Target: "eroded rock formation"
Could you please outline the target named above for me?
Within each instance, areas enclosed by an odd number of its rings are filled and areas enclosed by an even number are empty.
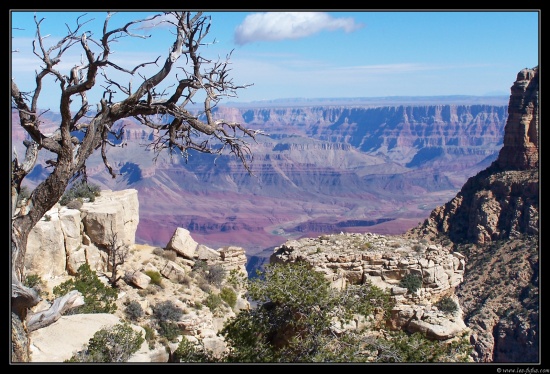
[[[408,237],[426,237],[436,240],[450,239],[458,250],[465,254],[467,259],[464,280],[456,291],[464,310],[465,322],[473,330],[472,341],[475,348],[474,360],[482,362],[539,362],[539,259],[539,151],[539,68],[521,70],[512,86],[503,146],[496,160],[487,168],[469,179],[455,198],[444,205],[434,209],[425,222],[407,233]]]
[[[446,340],[466,332],[467,328],[462,319],[462,311],[459,307],[454,313],[445,313],[437,308],[437,302],[447,297],[454,297],[454,291],[462,280],[465,267],[464,256],[457,252],[450,253],[449,249],[417,239],[406,239],[395,236],[387,236],[369,233],[363,234],[343,234],[325,235],[315,238],[307,238],[289,241],[275,249],[270,259],[270,263],[283,263],[303,261],[311,265],[313,270],[323,273],[333,287],[342,288],[349,284],[361,284],[368,282],[382,289],[390,291],[395,303],[388,325],[393,330],[401,329],[412,333],[420,332],[431,339]],[[417,291],[412,293],[400,286],[400,282],[406,275],[418,275],[422,280],[422,285]]]

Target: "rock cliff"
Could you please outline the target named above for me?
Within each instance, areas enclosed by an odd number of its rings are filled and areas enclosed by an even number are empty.
[[[539,217],[539,68],[521,70],[511,89],[508,120],[505,127],[504,144],[496,160],[487,168],[469,179],[455,198],[444,205],[434,209],[426,221],[408,232],[409,237],[427,237],[440,241],[448,238],[454,243],[455,249],[466,255],[466,269],[463,282],[457,292],[465,313],[465,321],[473,331],[472,339],[476,352],[475,360],[485,362],[539,362],[539,244],[538,240],[540,224]]]

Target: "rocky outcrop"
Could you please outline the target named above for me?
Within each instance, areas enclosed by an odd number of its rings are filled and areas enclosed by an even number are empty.
[[[526,170],[538,168],[539,162],[539,71],[538,66],[532,69],[524,69],[519,72],[516,80],[511,88],[511,94],[508,109],[508,117],[505,129],[503,145],[496,162],[499,167],[504,170]]]
[[[469,242],[479,244],[483,244],[498,240],[517,237],[522,234],[538,235],[539,221],[539,192],[538,157],[539,148],[538,141],[539,106],[538,95],[538,67],[531,69],[524,69],[518,75],[510,96],[509,115],[505,129],[504,144],[497,159],[487,168],[468,180],[456,197],[444,205],[434,209],[426,221],[410,232],[415,234],[434,237],[441,233],[446,234],[455,243]]]
[[[428,219],[407,233],[407,237],[426,237],[439,241],[451,240],[455,249],[465,254],[467,258],[464,280],[457,290],[457,295],[463,307],[465,322],[472,330],[472,341],[475,351],[473,357],[476,362],[539,362],[539,303],[538,299],[539,281],[539,192],[539,68],[521,70],[512,86],[503,146],[496,160],[487,168],[468,180],[457,195],[451,201],[433,210]]]
[[[448,249],[438,245],[428,244],[424,241],[406,239],[369,233],[363,234],[343,234],[325,235],[315,238],[308,238],[288,241],[280,247],[276,247],[270,259],[270,263],[283,263],[303,261],[311,265],[313,270],[323,273],[333,287],[344,288],[348,284],[362,284],[367,282],[390,292],[395,303],[388,326],[394,330],[401,329],[412,333],[419,332],[432,339],[447,340],[468,331],[462,319],[462,312],[459,307],[454,313],[447,314],[437,308],[437,302],[446,297],[454,297],[454,290],[462,282],[465,266],[464,256],[457,252],[450,253]],[[400,286],[400,282],[406,275],[418,275],[422,281],[421,287],[414,294]]]
[[[35,274],[45,279],[68,275],[75,275],[80,265],[87,263],[95,270],[105,271],[107,267],[107,259],[106,247],[114,240],[125,245],[130,246],[135,243],[135,235],[139,218],[139,203],[136,190],[131,189],[119,191],[104,190],[94,202],[85,202],[80,209],[70,209],[58,204],[45,214],[29,234],[25,264],[28,274]]]

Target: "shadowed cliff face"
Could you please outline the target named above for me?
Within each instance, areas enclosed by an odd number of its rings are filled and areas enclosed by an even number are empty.
[[[511,89],[507,122],[505,127],[504,142],[497,159],[488,167],[469,179],[455,197],[445,204],[433,210],[428,219],[406,234],[412,236],[430,237],[439,240],[448,238],[455,244],[456,250],[467,255],[465,278],[457,293],[465,312],[465,321],[474,333],[472,338],[477,361],[488,362],[538,362],[540,358],[538,353],[539,345],[539,195],[539,82],[538,67],[520,71]]]

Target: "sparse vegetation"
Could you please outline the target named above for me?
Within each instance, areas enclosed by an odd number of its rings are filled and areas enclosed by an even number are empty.
[[[161,286],[162,282],[162,276],[158,271],[148,270],[144,272],[146,273],[145,274],[151,278],[151,279],[150,283],[154,285]]]
[[[424,248],[425,247],[420,244],[417,244],[413,245],[412,249],[417,252],[421,252]]]
[[[366,242],[362,244],[361,249],[366,250],[371,249],[373,246],[373,244],[369,242]]]
[[[213,285],[219,288],[224,280],[226,275],[226,270],[222,267],[224,266],[218,265],[214,265],[208,266],[207,271],[204,276],[208,283]]]
[[[164,252],[164,249],[159,247],[155,247],[153,250],[153,254],[157,255],[158,256],[163,256]]]
[[[122,362],[127,362],[131,355],[139,350],[144,340],[142,333],[134,331],[128,323],[122,323],[109,328],[105,328],[97,331],[86,346],[80,351],[64,362],[108,363],[113,362],[117,363]]]
[[[214,311],[221,306],[223,301],[220,295],[210,292],[204,301],[204,305],[208,307],[211,311]]]
[[[413,293],[417,291],[418,289],[422,287],[422,279],[420,275],[409,273],[402,278],[399,283],[400,287],[407,288],[408,292]]]
[[[176,261],[177,257],[177,252],[172,250],[164,250],[162,256],[165,259],[171,261]]]
[[[143,317],[144,313],[143,309],[140,303],[134,300],[130,301],[125,302],[125,309],[124,311],[127,317],[131,320],[136,321]]]
[[[60,297],[73,290],[78,290],[83,296],[85,304],[77,308],[72,309],[70,313],[112,313],[116,311],[117,307],[115,303],[118,295],[118,290],[109,286],[104,284],[98,277],[95,271],[90,268],[89,264],[84,264],[79,267],[76,277],[73,278],[53,288],[53,293],[56,297]]]
[[[232,309],[235,307],[237,300],[237,295],[233,289],[229,287],[225,287],[221,290],[220,295],[221,299],[229,305]]]
[[[445,297],[435,304],[437,308],[445,313],[447,313],[451,314],[458,310],[458,306],[454,300],[449,297]]]
[[[170,300],[166,300],[157,304],[153,307],[153,314],[156,320],[157,324],[157,329],[160,335],[168,340],[168,341],[173,342],[181,333],[177,324],[176,321],[178,321],[183,314],[183,310],[178,307]]]
[[[75,183],[64,193],[59,202],[61,205],[66,206],[70,202],[74,200],[94,202],[96,197],[100,196],[101,191],[99,186],[94,184],[88,183],[84,181],[80,181]]]
[[[145,339],[148,343],[149,349],[153,349],[155,345],[156,340],[156,336],[155,331],[152,327],[146,324],[146,325],[141,326],[144,328],[145,332]]]
[[[174,362],[189,362],[193,363],[198,362],[207,362],[212,361],[209,354],[204,352],[203,346],[197,346],[191,342],[184,336],[174,353]]]
[[[40,276],[36,274],[28,274],[25,278],[23,284],[27,287],[34,289],[40,296],[44,296],[47,295],[47,291],[44,290],[45,285],[44,282]]]

